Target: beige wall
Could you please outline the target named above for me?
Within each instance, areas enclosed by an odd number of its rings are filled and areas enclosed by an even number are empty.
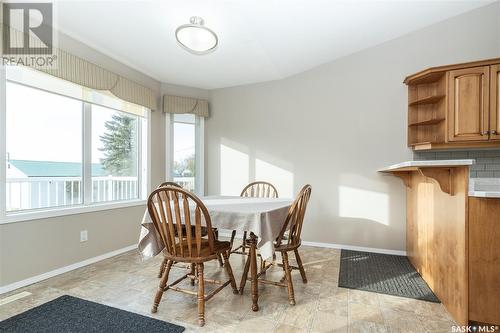
[[[244,184],[255,179],[266,179],[277,183],[280,193],[287,196],[292,190],[287,184],[293,183],[293,194],[304,184],[311,183],[313,190],[302,239],[309,241],[398,250],[405,250],[405,192],[401,181],[393,177],[377,174],[377,169],[390,164],[412,159],[411,151],[406,147],[406,121],[407,100],[406,87],[402,82],[405,76],[430,66],[460,62],[500,56],[499,9],[496,3],[358,53],[351,55],[289,78],[277,81],[216,90],[211,91],[211,116],[206,123],[206,178],[209,194],[237,194]]]
[[[135,244],[138,239],[141,221],[145,206],[132,207],[89,213],[0,225],[0,287],[116,250]],[[164,180],[165,160],[165,116],[160,109],[162,93],[172,93],[181,95],[208,98],[208,92],[203,90],[161,83],[123,64],[84,45],[65,35],[60,35],[59,40],[59,46],[85,59],[151,88],[157,93],[158,111],[152,112],[151,123],[151,185],[155,186]],[[88,230],[89,239],[86,243],[79,243],[80,230]]]
[[[6,224],[1,226],[4,237],[1,244],[3,273],[2,281],[5,285],[47,272],[116,250],[124,248],[137,242],[140,229],[140,223],[145,207],[140,206],[118,209],[38,220]],[[81,230],[88,230],[89,241],[81,243],[79,238]]]

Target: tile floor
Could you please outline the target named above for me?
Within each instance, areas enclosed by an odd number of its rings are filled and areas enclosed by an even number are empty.
[[[195,297],[172,291],[165,292],[157,314],[151,315],[150,310],[158,282],[157,275],[161,257],[144,260],[135,250],[0,296],[0,299],[26,290],[32,295],[0,306],[0,321],[65,294],[71,295],[186,326],[186,332],[202,331],[207,332],[398,332],[450,332],[454,323],[442,305],[427,302],[337,287],[340,256],[340,250],[302,246],[300,250],[309,283],[303,284],[298,271],[293,272],[297,306],[288,305],[286,289],[270,285],[259,285],[260,296],[259,301],[260,311],[251,312],[250,283],[246,286],[244,295],[233,295],[229,286],[209,301],[206,306],[206,325],[202,328],[197,327],[197,310]],[[231,255],[231,261],[238,286],[244,263],[243,256]],[[205,267],[206,276],[225,278],[225,273],[214,260]],[[283,272],[276,268],[267,272],[267,279],[280,279]],[[183,268],[172,268],[171,279],[184,273]],[[182,286],[190,288],[188,281]]]

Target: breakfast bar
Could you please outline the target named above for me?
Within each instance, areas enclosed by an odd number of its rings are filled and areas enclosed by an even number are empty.
[[[475,163],[474,159],[454,160],[408,161],[377,170],[383,173],[389,173],[402,179],[407,189],[407,222],[406,243],[407,255],[410,261],[457,322],[462,325],[466,325],[470,322],[500,324],[500,313],[496,303],[500,297],[500,248],[495,245],[495,240],[500,238],[500,183],[498,189],[482,180],[470,179],[469,167]]]

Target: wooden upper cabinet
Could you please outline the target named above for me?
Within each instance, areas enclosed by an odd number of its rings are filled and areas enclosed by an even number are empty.
[[[490,140],[500,140],[500,65],[496,65],[490,66]]]
[[[500,148],[500,58],[492,59],[429,68],[409,76],[403,81],[408,87],[408,146],[415,150],[454,149],[487,148]]]
[[[448,110],[448,141],[485,141],[489,140],[489,105],[490,99],[489,92],[490,88],[489,84],[490,66],[483,66],[481,67],[469,68],[450,71],[448,74],[448,101],[449,105]]]

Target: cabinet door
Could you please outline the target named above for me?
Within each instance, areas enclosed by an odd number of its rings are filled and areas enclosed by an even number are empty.
[[[500,200],[495,198],[479,198],[469,197],[469,239],[468,243],[469,253],[469,320],[491,324],[500,325],[500,312],[499,308],[500,290],[500,245],[497,243],[500,238],[499,218],[500,212]]]
[[[459,141],[482,141],[489,140],[489,76],[490,66],[479,67],[450,71],[448,78],[448,140],[456,142]]]
[[[500,64],[498,65],[494,65],[490,67],[490,82],[491,80],[490,89],[490,140],[500,140]]]

